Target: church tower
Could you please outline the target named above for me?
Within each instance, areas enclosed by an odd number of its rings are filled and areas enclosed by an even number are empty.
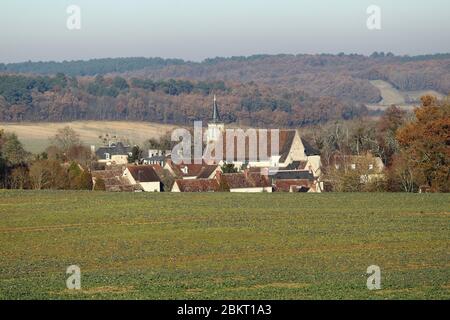
[[[219,111],[218,109],[216,96],[214,94],[213,110],[212,119],[208,124],[208,130],[207,137],[208,143],[215,142],[219,139],[221,134],[223,135],[225,131],[225,126],[223,122],[221,122]]]

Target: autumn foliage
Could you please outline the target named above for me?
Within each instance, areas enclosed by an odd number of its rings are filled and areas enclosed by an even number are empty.
[[[429,188],[433,191],[439,191],[450,192],[450,104],[448,100],[442,103],[437,102],[433,97],[427,96],[422,98],[422,106],[415,110],[415,119],[406,125],[398,131],[397,136],[402,152],[407,155],[411,168],[415,175],[417,182]]]

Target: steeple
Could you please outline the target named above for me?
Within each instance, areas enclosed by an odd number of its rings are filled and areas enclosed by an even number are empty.
[[[213,112],[212,122],[215,123],[219,123],[220,121],[220,115],[218,110],[217,103],[216,95],[214,95]]]
[[[207,139],[208,143],[215,142],[217,142],[221,135],[225,130],[225,125],[221,121],[219,111],[218,109],[216,96],[214,95],[213,111],[212,120],[212,121],[208,123],[208,131]]]

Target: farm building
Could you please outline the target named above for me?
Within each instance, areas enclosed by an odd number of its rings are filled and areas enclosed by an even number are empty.
[[[91,146],[92,151],[94,151],[99,163],[103,163],[109,165],[119,165],[128,163],[128,157],[132,155],[132,146],[126,146],[120,142],[116,142],[118,143],[113,143],[108,146],[104,146],[99,148],[95,151],[95,146]]]
[[[123,173],[123,177],[127,178],[131,185],[139,185],[144,192],[159,192],[163,191],[163,185],[160,177],[157,173],[153,166],[149,165],[130,165],[126,167]]]

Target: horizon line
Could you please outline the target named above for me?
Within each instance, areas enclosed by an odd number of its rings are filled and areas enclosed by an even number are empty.
[[[347,56],[359,56],[368,58],[375,53],[393,54],[393,57],[400,58],[413,58],[431,56],[437,56],[450,55],[450,52],[442,52],[419,54],[412,55],[408,54],[398,55],[392,52],[375,51],[371,54],[366,54],[353,52],[351,53],[342,52],[338,53],[328,53],[324,52],[320,53],[277,53],[275,54],[259,53],[248,55],[218,56],[205,58],[200,60],[196,60],[173,57],[149,56],[118,56],[78,59],[46,60],[29,60],[13,62],[0,62],[0,65],[10,65],[28,63],[60,63],[85,62],[98,60],[119,59],[152,59],[173,60],[188,63],[203,63],[209,60],[223,59],[244,58],[246,59],[259,56],[264,57],[291,56],[338,56],[342,55]]]

